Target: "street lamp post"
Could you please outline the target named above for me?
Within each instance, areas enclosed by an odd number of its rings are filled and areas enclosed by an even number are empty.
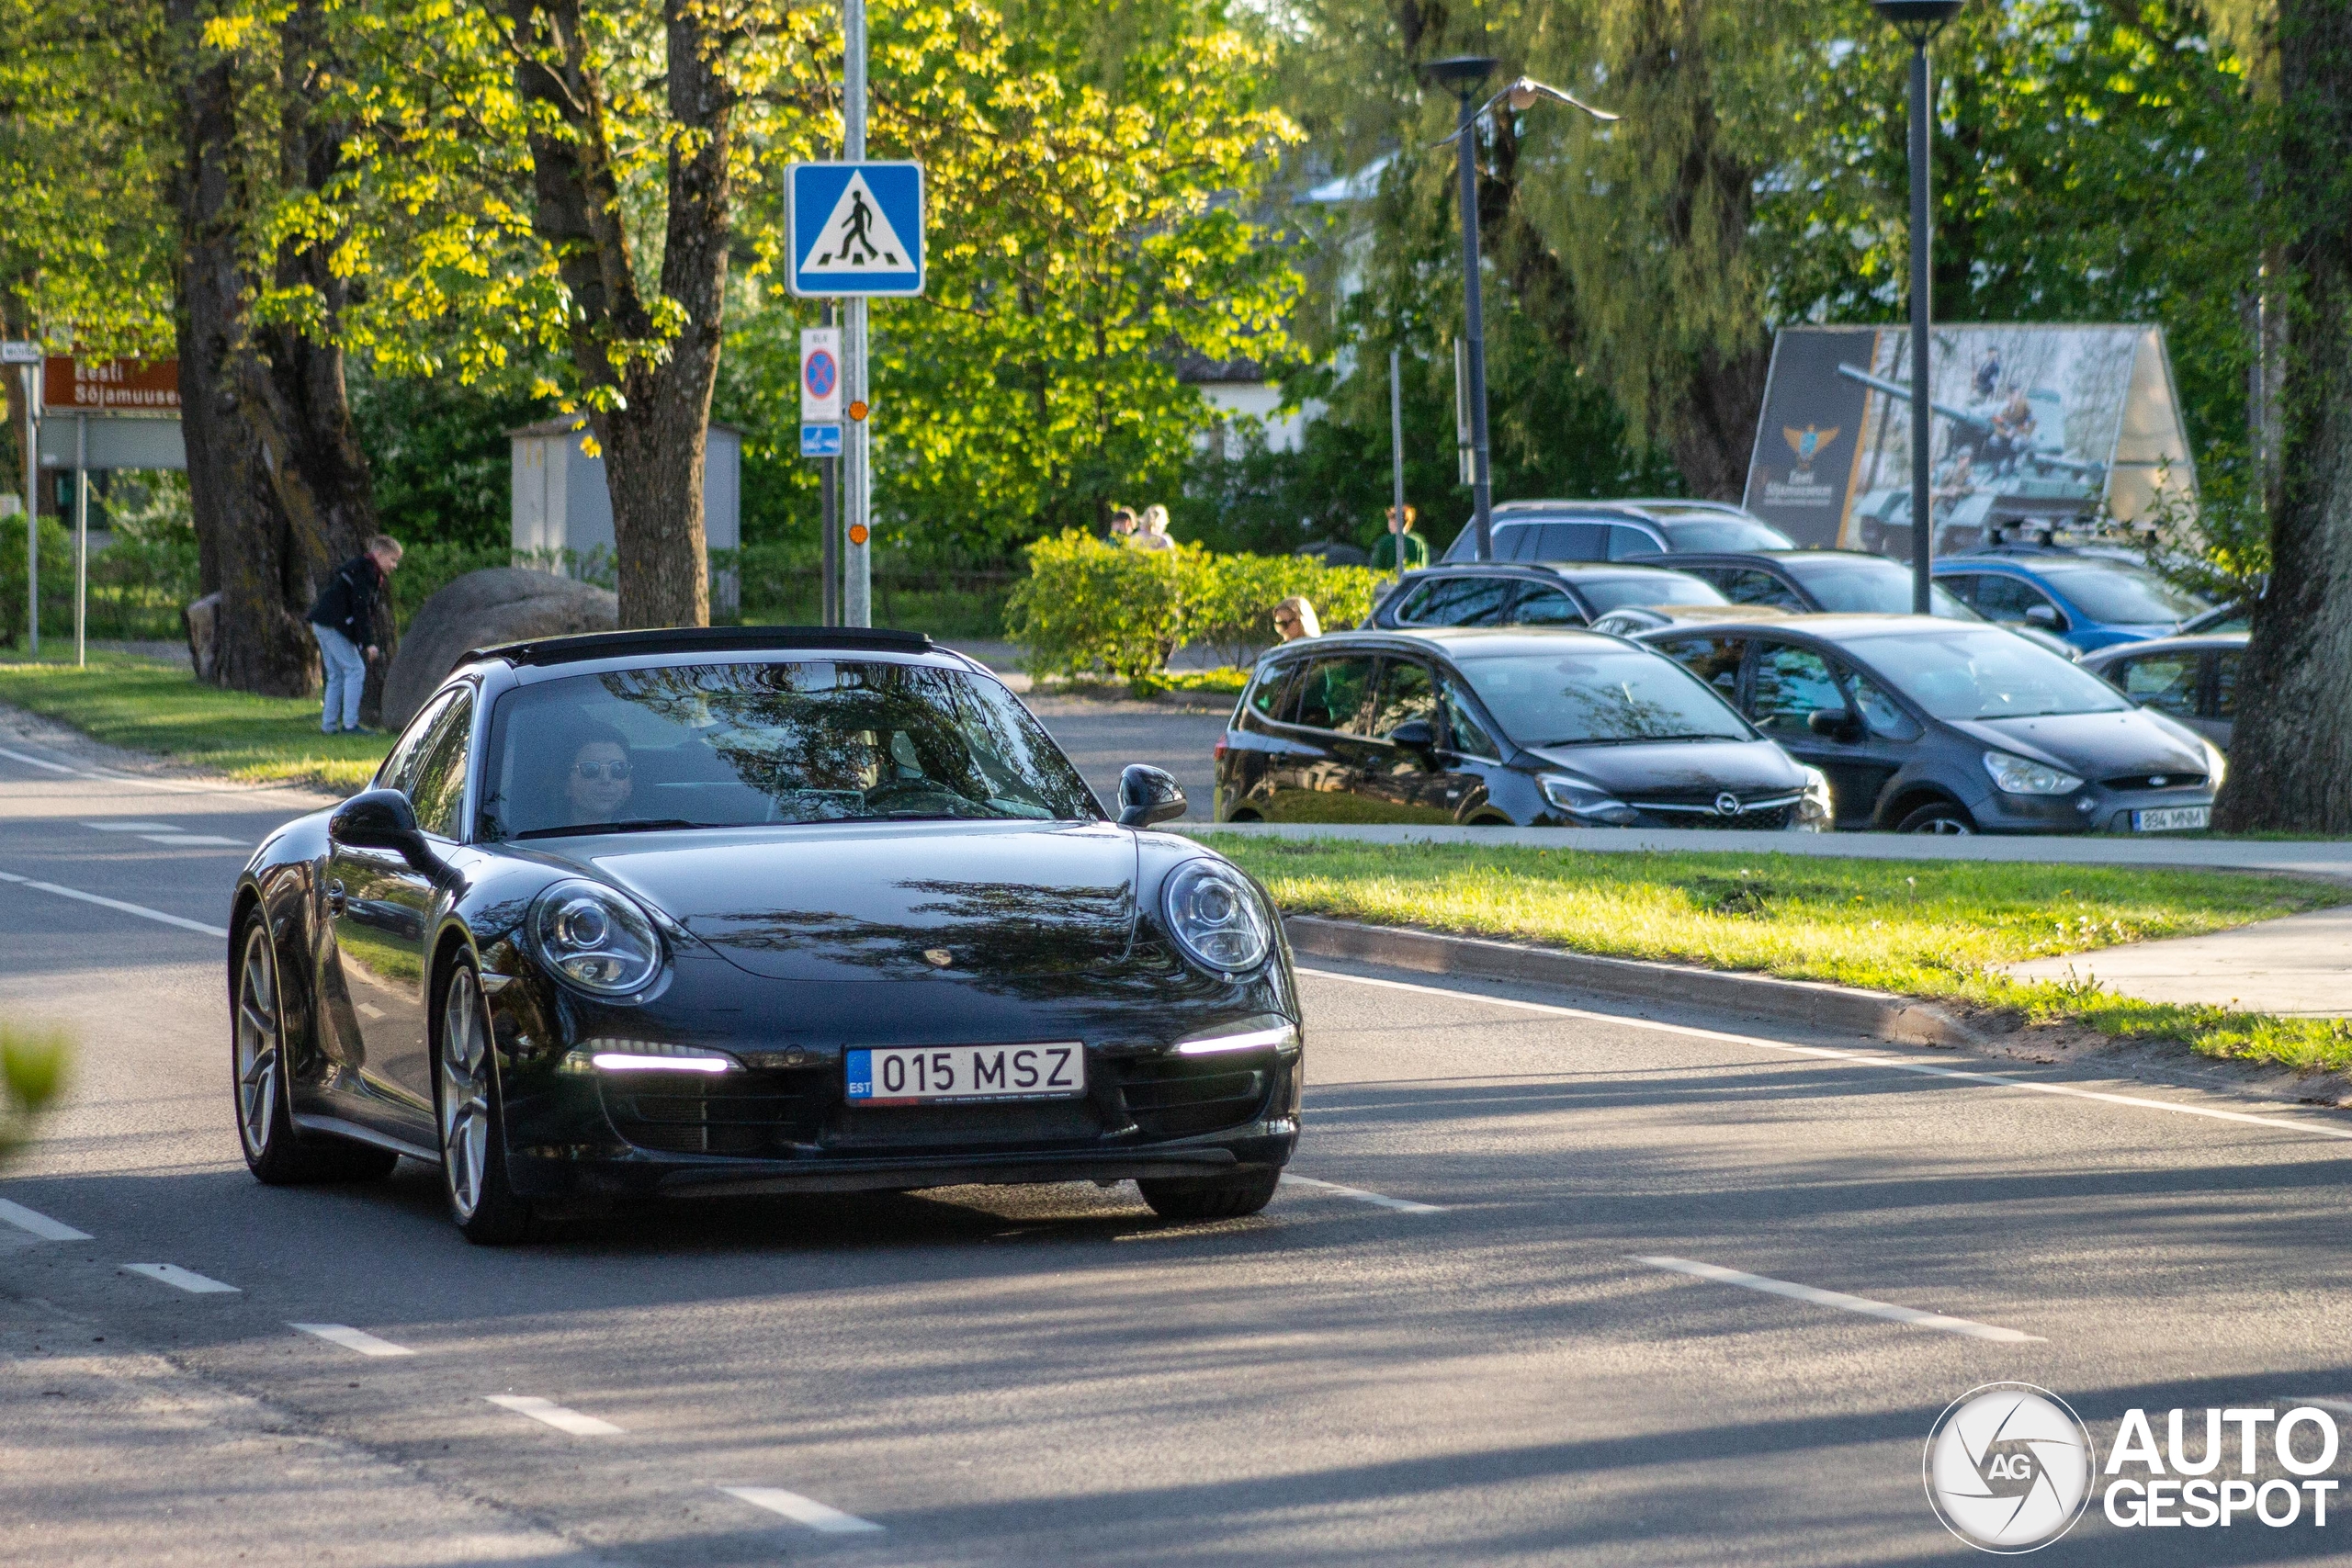
[[[1455,93],[1458,103],[1457,128],[1448,140],[1455,141],[1464,275],[1464,367],[1469,404],[1476,559],[1492,559],[1491,491],[1474,127],[1490,110],[1507,100],[1511,109],[1525,109],[1541,98],[1566,104],[1605,122],[1620,117],[1591,108],[1566,93],[1522,76],[1483,104],[1474,107],[1475,93],[1499,63],[1490,57],[1459,56],[1430,62],[1421,67],[1421,76]]]
[[[1913,45],[1910,78],[1909,163],[1911,206],[1909,244],[1911,264],[1910,316],[1912,359],[1910,408],[1912,460],[1911,516],[1914,614],[1931,614],[1933,526],[1931,489],[1929,352],[1931,308],[1930,118],[1931,107],[1928,43],[1961,10],[1965,0],[1871,0],[1874,10]]]

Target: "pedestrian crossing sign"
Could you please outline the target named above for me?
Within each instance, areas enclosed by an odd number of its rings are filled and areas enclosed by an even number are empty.
[[[789,173],[790,289],[799,297],[920,296],[924,287],[923,184],[921,164],[910,162],[795,164]]]

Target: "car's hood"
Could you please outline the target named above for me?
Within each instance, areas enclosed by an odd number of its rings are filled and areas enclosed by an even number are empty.
[[[1672,741],[1547,747],[1531,752],[1543,761],[1588,779],[1623,799],[1711,798],[1725,790],[1744,796],[1781,793],[1803,787],[1803,771],[1775,743],[1761,739],[1744,741]]]
[[[1093,971],[1116,963],[1130,946],[1136,916],[1136,836],[1112,825],[988,823],[842,823],[647,834],[582,840],[568,852],[655,908],[738,966],[760,976],[804,982],[889,978],[1010,979]]]
[[[1953,722],[1953,728],[1991,748],[2030,758],[2088,779],[2166,773],[2201,775],[2209,770],[2206,753],[2195,739],[2143,711],[2127,711]]]

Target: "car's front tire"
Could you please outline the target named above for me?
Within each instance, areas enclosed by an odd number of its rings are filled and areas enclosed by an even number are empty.
[[[243,1152],[251,1173],[266,1185],[288,1185],[379,1179],[390,1173],[399,1157],[393,1152],[336,1139],[303,1140],[293,1122],[288,1084],[289,1042],[275,949],[266,919],[257,911],[249,915],[240,931],[236,996],[232,1021],[232,1089]]]
[[[527,1236],[533,1217],[529,1204],[516,1194],[508,1178],[502,1100],[492,1044],[492,1031],[477,970],[470,955],[461,953],[448,964],[441,982],[435,1044],[435,1106],[445,1190],[454,1223],[469,1242],[488,1246],[513,1244]]]
[[[1906,814],[1897,825],[1896,831],[1903,834],[1974,835],[1977,831],[1976,826],[1966,809],[1951,802],[1939,800],[1921,806]]]
[[[1191,1222],[1239,1217],[1259,1213],[1270,1202],[1279,1184],[1280,1171],[1267,1170],[1229,1177],[1138,1179],[1137,1185],[1146,1201],[1160,1217],[1173,1221]]]

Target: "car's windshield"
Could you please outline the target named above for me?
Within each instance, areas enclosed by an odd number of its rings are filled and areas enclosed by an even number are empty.
[[[2211,608],[2210,603],[2172,584],[2147,569],[2120,560],[2039,565],[2039,570],[2052,585],[2098,622],[2116,624],[2175,624]]]
[[[1860,557],[1849,558],[1791,558],[1786,568],[1820,604],[1825,612],[1909,614],[1913,602],[1913,573],[1909,567],[1885,558]],[[1933,585],[1929,594],[1934,615],[1959,620],[1981,620],[1975,612],[1940,585]]]
[[[1898,690],[1941,719],[1959,720],[2118,711],[2132,705],[2107,682],[2060,656],[2004,629],[1953,626],[1932,633],[1855,637],[1848,646]]]
[[[1027,712],[995,682],[950,668],[849,660],[679,665],[559,678],[512,690],[498,702],[485,773],[484,838],[507,839],[660,827],[714,827],[888,818],[1096,818],[1100,809],[1071,765]]]
[[[1745,552],[1791,549],[1795,543],[1775,528],[1755,520],[1724,516],[1694,516],[1662,521],[1661,525],[1675,550],[1685,552]]]
[[[1664,604],[1721,604],[1729,602],[1713,586],[1686,573],[1661,571],[1577,580],[1577,587],[1593,605],[1596,615],[1623,607]]]
[[[1663,655],[1632,649],[1580,646],[1539,653],[1520,652],[1465,658],[1461,665],[1470,683],[1506,733],[1523,746],[1674,739],[1752,739],[1743,721],[1702,682]]]

